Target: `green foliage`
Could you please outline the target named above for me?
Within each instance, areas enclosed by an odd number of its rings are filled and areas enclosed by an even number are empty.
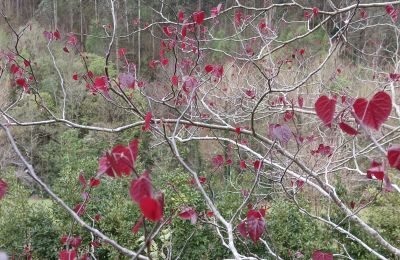
[[[9,187],[6,198],[0,204],[0,247],[11,255],[17,256],[22,254],[25,246],[29,246],[33,254],[33,259],[57,259],[57,253],[60,246],[59,239],[60,235],[60,231],[55,223],[56,213],[52,209],[52,202],[48,200],[38,200],[30,197],[30,192],[13,177],[6,177]]]
[[[101,56],[99,56],[95,54],[89,53],[84,54],[86,55],[88,63],[88,69],[94,73],[94,75],[100,76],[105,74],[105,69],[104,71],[105,65],[105,58]],[[109,75],[111,78],[115,77],[117,73],[116,70],[115,65],[113,62],[109,61],[108,68]]]
[[[278,200],[273,203],[271,208],[267,212],[266,220],[268,233],[270,235],[272,242],[271,244],[275,247],[280,256],[285,259],[291,259],[290,254],[293,254],[298,251],[302,252],[305,256],[306,260],[310,258],[314,249],[320,249],[326,251],[331,251],[333,248],[329,236],[326,236],[326,231],[319,223],[307,216],[301,214],[297,207],[291,203],[283,200]]]

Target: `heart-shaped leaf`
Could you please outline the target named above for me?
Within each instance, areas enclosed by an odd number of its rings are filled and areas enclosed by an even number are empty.
[[[315,103],[315,110],[317,114],[318,117],[323,121],[326,126],[331,127],[332,122],[334,117],[336,103],[336,99],[330,99],[330,98],[326,96],[322,96],[318,98],[318,99]]]
[[[388,150],[387,156],[389,163],[392,168],[398,168],[396,169],[400,170],[400,145],[393,145],[395,146],[391,146]]]
[[[354,111],[358,119],[365,125],[376,130],[379,130],[380,126],[386,121],[390,114],[392,109],[392,103],[391,98],[388,94],[383,91],[380,91],[375,94],[370,101],[363,98],[360,98],[355,101],[353,105]]]

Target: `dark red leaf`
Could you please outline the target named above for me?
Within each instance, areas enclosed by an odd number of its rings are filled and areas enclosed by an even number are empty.
[[[4,180],[0,179],[0,200],[5,196],[8,186],[6,182]]]
[[[153,193],[153,189],[150,177],[148,172],[146,171],[137,179],[133,179],[131,182],[129,190],[130,195],[133,201],[137,203],[140,203],[141,199],[145,197],[152,197]]]
[[[350,135],[353,136],[357,135],[359,132],[355,129],[349,125],[343,122],[341,122],[338,124],[341,130]]]
[[[298,104],[299,108],[303,108],[304,100],[302,96],[299,96],[298,99]]]
[[[324,252],[317,250],[313,252],[312,256],[312,260],[333,260],[333,255],[332,253]]]
[[[387,156],[389,163],[392,168],[398,168],[396,169],[400,170],[400,145],[393,145],[388,149]]]
[[[150,129],[150,125],[152,118],[152,112],[147,112],[146,116],[145,117],[144,127],[143,125],[142,129],[144,131],[148,131]]]
[[[82,171],[79,175],[79,182],[81,183],[82,187],[81,191],[82,190],[83,190],[87,187],[87,183],[85,178],[83,174],[83,173]]]
[[[326,96],[323,96],[319,97],[315,104],[315,109],[318,116],[324,123],[326,126],[331,127],[332,122],[334,117],[336,103],[336,99],[331,99]]]
[[[247,168],[246,163],[243,159],[240,163],[240,168],[242,169],[246,169]]]
[[[392,108],[392,103],[391,98],[385,91],[380,91],[375,94],[370,101],[363,98],[360,98],[355,101],[353,105],[354,111],[358,119],[365,125],[376,130],[379,130],[380,126],[387,120],[391,112]]]
[[[145,217],[151,221],[159,221],[163,216],[163,207],[159,201],[151,197],[145,197],[140,200],[140,207],[141,211],[144,216]]]
[[[10,71],[12,74],[16,74],[19,70],[19,68],[16,64],[12,64],[10,67]]]
[[[28,85],[25,79],[23,78],[18,78],[17,80],[16,78],[16,83],[17,85],[22,87],[25,88],[28,86]]]
[[[70,240],[69,245],[75,248],[75,249],[80,246],[82,242],[82,238],[79,236],[75,237],[74,237]]]
[[[260,215],[262,214],[258,213],[257,217],[256,214],[251,214],[250,217],[248,215],[247,220],[247,227],[248,233],[253,242],[256,243],[260,238],[264,231],[265,227],[265,223],[264,218]]]
[[[258,160],[256,160],[253,164],[255,172],[256,171],[257,171],[261,169],[263,164],[262,161]]]
[[[85,212],[85,207],[84,205],[79,203],[80,204],[78,204],[74,207],[74,211],[78,216],[82,216]]]
[[[96,214],[95,217],[96,222],[99,222],[101,219],[102,218],[100,214]]]
[[[68,251],[70,250],[63,250],[59,252],[59,260],[74,260],[78,259],[76,257],[76,251],[74,250]]]
[[[67,47],[65,47],[67,46],[63,47],[63,51],[66,53],[69,53],[69,51]]]
[[[209,64],[205,66],[205,70],[207,73],[211,73],[209,72],[213,71],[213,65]]]
[[[384,168],[381,163],[378,163],[374,161],[371,164],[371,169],[370,167],[367,171],[367,177],[370,178],[374,178],[379,180],[383,180],[384,178]]]
[[[235,132],[239,135],[241,132],[241,128],[240,127],[236,127],[235,130]]]
[[[143,217],[140,217],[138,221],[137,221],[135,225],[132,229],[132,231],[135,235],[143,225]]]
[[[237,227],[238,230],[241,235],[245,238],[247,238],[248,235],[246,223],[245,221],[242,221]]]
[[[24,60],[24,65],[25,67],[29,67],[30,66],[30,62],[28,60]]]
[[[92,187],[96,187],[100,185],[100,180],[95,178],[91,178],[93,179],[90,179],[90,186]]]
[[[61,39],[61,35],[59,31],[57,29],[54,33],[53,31],[54,38],[57,40]]]
[[[194,13],[193,13],[192,17],[196,24],[201,25],[203,23],[205,16],[205,12],[203,11],[199,11]]]
[[[197,220],[197,214],[195,210],[191,207],[187,207],[183,209],[182,209],[180,213],[177,215],[181,218],[186,220],[190,219],[192,225],[196,224]]]

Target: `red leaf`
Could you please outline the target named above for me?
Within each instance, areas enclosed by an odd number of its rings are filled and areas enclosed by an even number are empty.
[[[126,49],[124,48],[120,48],[118,51],[118,55],[121,57],[125,56],[126,54]]]
[[[71,251],[67,250],[63,250],[59,252],[59,260],[74,260],[78,259],[76,257],[76,251],[74,250]]]
[[[84,176],[82,172],[79,174],[79,181],[82,185],[82,189],[80,190],[84,190],[87,186],[87,183]]]
[[[181,32],[182,38],[183,39],[186,37],[187,33],[187,27],[185,24],[182,28]]]
[[[196,211],[193,208],[189,207],[185,207],[178,215],[179,217],[186,220],[189,219],[191,220],[191,224],[193,225],[196,224],[197,220],[197,215]]]
[[[376,130],[379,130],[380,126],[387,120],[391,112],[392,108],[392,103],[391,98],[388,94],[383,91],[380,91],[375,94],[370,101],[363,98],[360,98],[355,101],[353,105],[354,111],[359,120],[365,125]]]
[[[100,180],[95,178],[91,178],[93,179],[90,179],[90,187],[96,187],[100,185]]]
[[[151,112],[147,112],[146,116],[145,117],[144,127],[143,125],[142,129],[144,131],[148,131],[150,128],[150,123],[152,119],[152,114]]]
[[[313,252],[312,256],[312,260],[333,260],[333,255],[332,253],[324,252],[317,250]]]
[[[209,64],[205,66],[205,70],[207,73],[211,73],[209,72],[213,71],[213,65]]]
[[[389,163],[392,168],[398,168],[396,169],[400,170],[400,145],[393,145],[388,149],[387,156]]]
[[[143,218],[141,217],[136,223],[134,227],[133,226],[132,231],[135,235],[143,225]]]
[[[61,35],[59,31],[57,29],[54,33],[53,31],[53,34],[56,40],[57,40],[61,39]]]
[[[319,97],[315,104],[315,109],[318,116],[324,123],[326,126],[331,127],[331,126],[335,111],[336,100],[334,99],[330,99],[326,96],[323,96]]]
[[[89,70],[87,74],[89,78],[93,78],[94,77],[93,72]]]
[[[67,46],[63,47],[63,51],[67,53],[69,53],[69,51],[67,47],[65,47]]]
[[[179,10],[178,14],[178,18],[179,22],[183,22],[184,18],[184,12],[181,10]]]
[[[317,16],[319,12],[318,8],[316,7],[315,7],[312,9],[314,16]]]
[[[82,242],[82,238],[79,236],[75,237],[74,237],[70,240],[69,245],[75,248],[75,249],[80,246]]]
[[[12,74],[16,74],[19,70],[19,68],[16,64],[12,64],[10,67],[10,71]]]
[[[179,79],[177,75],[173,75],[171,78],[172,85],[174,86],[178,86],[179,82]]]
[[[234,22],[236,26],[239,26],[241,24],[242,20],[243,12],[239,11],[236,11],[234,15]]]
[[[23,78],[18,78],[17,80],[16,78],[16,83],[17,85],[22,87],[25,88],[28,86],[28,85],[25,79]]]
[[[255,172],[256,171],[257,171],[261,169],[263,164],[260,160],[256,160],[253,164]]]
[[[197,11],[199,12],[194,12],[192,16],[194,21],[195,21],[196,24],[201,25],[203,23],[205,16],[205,12],[203,11]]]
[[[383,180],[384,178],[384,168],[381,163],[378,163],[374,161],[371,164],[371,169],[370,167],[367,171],[367,178],[374,178],[379,180]]]
[[[235,130],[235,132],[239,135],[241,132],[241,128],[240,127],[236,127]]]
[[[30,62],[28,60],[24,60],[24,65],[25,67],[29,67],[30,66]]]
[[[74,211],[78,216],[82,216],[85,212],[85,206],[79,203],[80,204],[78,204],[74,207]]]
[[[140,207],[141,211],[144,216],[145,217],[151,221],[159,221],[163,216],[163,207],[159,201],[151,197],[145,197],[140,200]]]
[[[238,230],[241,235],[245,238],[247,238],[248,235],[246,223],[245,221],[242,221],[237,227]]]
[[[247,168],[246,163],[243,159],[240,163],[240,168],[242,169],[246,169]]]
[[[248,233],[250,237],[253,241],[254,243],[258,243],[257,242],[263,233],[264,231],[265,226],[265,222],[263,218],[259,212],[257,217],[255,214],[251,214],[250,217],[248,215],[247,220],[247,227]]]
[[[304,102],[303,97],[299,96],[298,99],[298,104],[299,108],[303,108],[303,106]]]
[[[101,219],[102,218],[100,214],[96,214],[95,217],[96,222],[99,222]]]
[[[221,155],[217,155],[213,157],[212,162],[214,166],[218,167],[223,165],[224,163],[224,157]]]
[[[137,203],[140,203],[141,199],[145,197],[152,197],[153,191],[153,189],[150,177],[148,172],[146,171],[137,179],[133,179],[131,182],[129,190],[130,195],[133,201]]]
[[[215,214],[211,211],[209,211],[206,213],[207,217],[213,217],[214,215]]]
[[[304,55],[305,51],[304,49],[300,49],[299,52],[300,55]]]
[[[171,31],[170,31],[168,26],[163,26],[163,31],[169,38],[172,34]]]
[[[343,122],[341,122],[338,124],[341,130],[350,135],[353,136],[357,135],[359,132],[355,129],[349,125]]]
[[[0,200],[5,196],[8,186],[6,182],[4,180],[0,179]]]

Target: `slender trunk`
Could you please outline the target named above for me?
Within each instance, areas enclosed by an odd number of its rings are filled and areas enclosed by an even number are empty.
[[[80,36],[81,44],[81,51],[83,51],[84,42],[83,39],[83,11],[82,0],[80,0],[80,30],[81,38]]]
[[[141,37],[140,39],[141,35],[140,30],[139,30],[138,34],[138,73],[140,73],[141,63]],[[138,13],[139,25],[139,29],[142,27],[141,26],[141,4],[140,0],[138,0]]]
[[[57,12],[57,0],[53,0],[53,7],[54,23],[54,30],[57,30],[58,28],[58,23],[57,19],[58,21]]]
[[[126,29],[126,33],[129,34],[129,28],[128,13],[128,5],[127,0],[124,1],[125,13],[125,19]],[[128,38],[128,44],[130,40],[130,39],[128,36],[127,40]]]

